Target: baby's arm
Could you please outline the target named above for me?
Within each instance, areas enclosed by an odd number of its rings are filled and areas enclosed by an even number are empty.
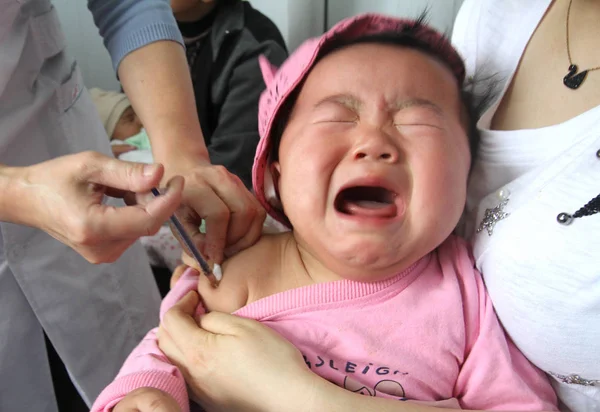
[[[177,367],[173,365],[158,347],[157,333],[158,327],[148,333],[141,342],[128,357],[114,381],[104,390],[96,400],[92,408],[92,412],[109,412],[130,393],[141,388],[151,388],[161,391],[176,400],[183,412],[189,411],[189,403],[185,380]],[[186,270],[181,276],[164,299],[161,305],[160,315],[162,319],[166,311],[190,291],[197,290],[205,307],[199,307],[198,314],[202,314],[205,310],[212,311],[233,312],[246,304],[248,296],[248,283],[244,266],[254,254],[241,252],[238,258],[233,259],[232,265],[225,263],[224,268],[225,275],[217,288],[213,287],[207,277],[192,270]],[[180,266],[176,271],[182,270]],[[153,396],[149,391],[148,395]]]
[[[183,412],[189,411],[189,401],[185,381],[178,368],[173,365],[159,349],[156,335],[158,327],[148,333],[141,342],[128,357],[114,381],[105,388],[96,400],[91,410],[93,412],[110,412],[127,395],[137,389],[144,388],[152,388],[157,389],[169,395],[175,400]],[[187,271],[165,298],[161,305],[161,318],[169,308],[191,290],[195,290],[198,282],[197,276]]]
[[[173,286],[161,305],[161,319],[165,312],[190,291],[197,290],[204,306],[199,307],[199,314],[209,311],[217,311],[231,313],[241,308],[248,302],[250,288],[257,289],[256,284],[268,274],[267,263],[272,262],[271,256],[272,244],[261,240],[255,245],[239,253],[224,263],[223,268],[224,275],[218,287],[214,287],[206,276],[200,275],[194,270],[186,270]],[[139,388],[153,388],[163,392],[175,399],[184,412],[189,411],[189,404],[185,381],[181,373],[159,349],[157,339],[157,328],[150,331],[134,351],[130,354],[116,378],[99,396],[93,406],[92,412],[109,412],[127,395]]]
[[[224,276],[216,288],[206,276],[200,275],[198,282],[198,292],[207,311],[213,311],[229,313],[233,313],[247,304],[273,293],[272,284],[278,278],[273,274],[280,273],[275,270],[279,261],[278,256],[282,239],[278,236],[263,235],[256,244],[238,253],[225,261],[222,268]],[[189,257],[184,257],[184,262],[188,264],[195,264]]]

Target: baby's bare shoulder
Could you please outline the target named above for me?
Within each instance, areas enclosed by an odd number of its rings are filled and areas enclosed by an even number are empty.
[[[198,291],[203,300],[205,307],[210,311],[218,311],[230,313],[239,309],[249,303],[249,296],[253,295],[254,289],[262,282],[269,278],[277,264],[277,260],[280,255],[280,246],[283,240],[280,235],[264,235],[256,244],[226,260],[222,265],[223,277],[217,287],[212,286],[206,277],[201,276],[198,286]]]

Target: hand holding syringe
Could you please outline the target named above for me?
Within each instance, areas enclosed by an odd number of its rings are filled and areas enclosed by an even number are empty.
[[[217,285],[222,278],[221,267],[217,264],[214,265],[214,270],[212,269],[197,248],[188,234],[186,233],[182,224],[174,213],[170,218],[170,225],[174,234],[186,252],[196,260],[202,271],[209,279],[213,285]],[[151,188],[152,194],[156,197],[160,196],[160,192],[155,188]]]

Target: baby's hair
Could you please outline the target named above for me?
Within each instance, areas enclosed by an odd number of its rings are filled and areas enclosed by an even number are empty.
[[[352,45],[368,43],[386,44],[414,49],[425,53],[442,62],[454,75],[458,82],[464,81],[455,69],[454,58],[448,55],[450,40],[445,36],[440,36],[438,41],[428,42],[417,36],[428,18],[426,11],[411,25],[404,25],[402,30],[384,32],[374,35],[369,35],[349,40],[342,38],[333,40],[319,52],[319,55],[312,67],[315,67],[319,60],[333,52]],[[484,79],[480,76],[472,76],[459,85],[461,98],[464,108],[463,121],[469,141],[470,150],[472,159],[477,152],[479,141],[479,134],[476,126],[478,119],[485,109],[494,98],[496,86],[493,76],[488,76]],[[271,133],[272,143],[270,160],[277,160],[280,141],[304,82],[303,80],[288,97],[280,109],[279,114],[274,121]],[[482,89],[478,84],[486,84]]]
[[[499,94],[499,88],[501,81],[496,74],[488,74],[483,70],[478,69],[473,75],[466,78],[461,90],[461,98],[466,114],[467,135],[469,139],[469,143],[471,155],[471,164],[473,164],[478,150],[480,137],[477,125],[479,119]]]

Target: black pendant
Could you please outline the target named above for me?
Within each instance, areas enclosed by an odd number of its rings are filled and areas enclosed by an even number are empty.
[[[578,68],[576,64],[571,64],[568,69],[569,71],[567,75],[563,79],[564,85],[571,89],[577,89],[582,84],[586,77],[588,72],[587,70],[577,73]]]
[[[557,218],[558,223],[562,224],[563,225],[569,225],[571,224],[573,220],[573,216],[567,213],[563,212],[558,215]]]

